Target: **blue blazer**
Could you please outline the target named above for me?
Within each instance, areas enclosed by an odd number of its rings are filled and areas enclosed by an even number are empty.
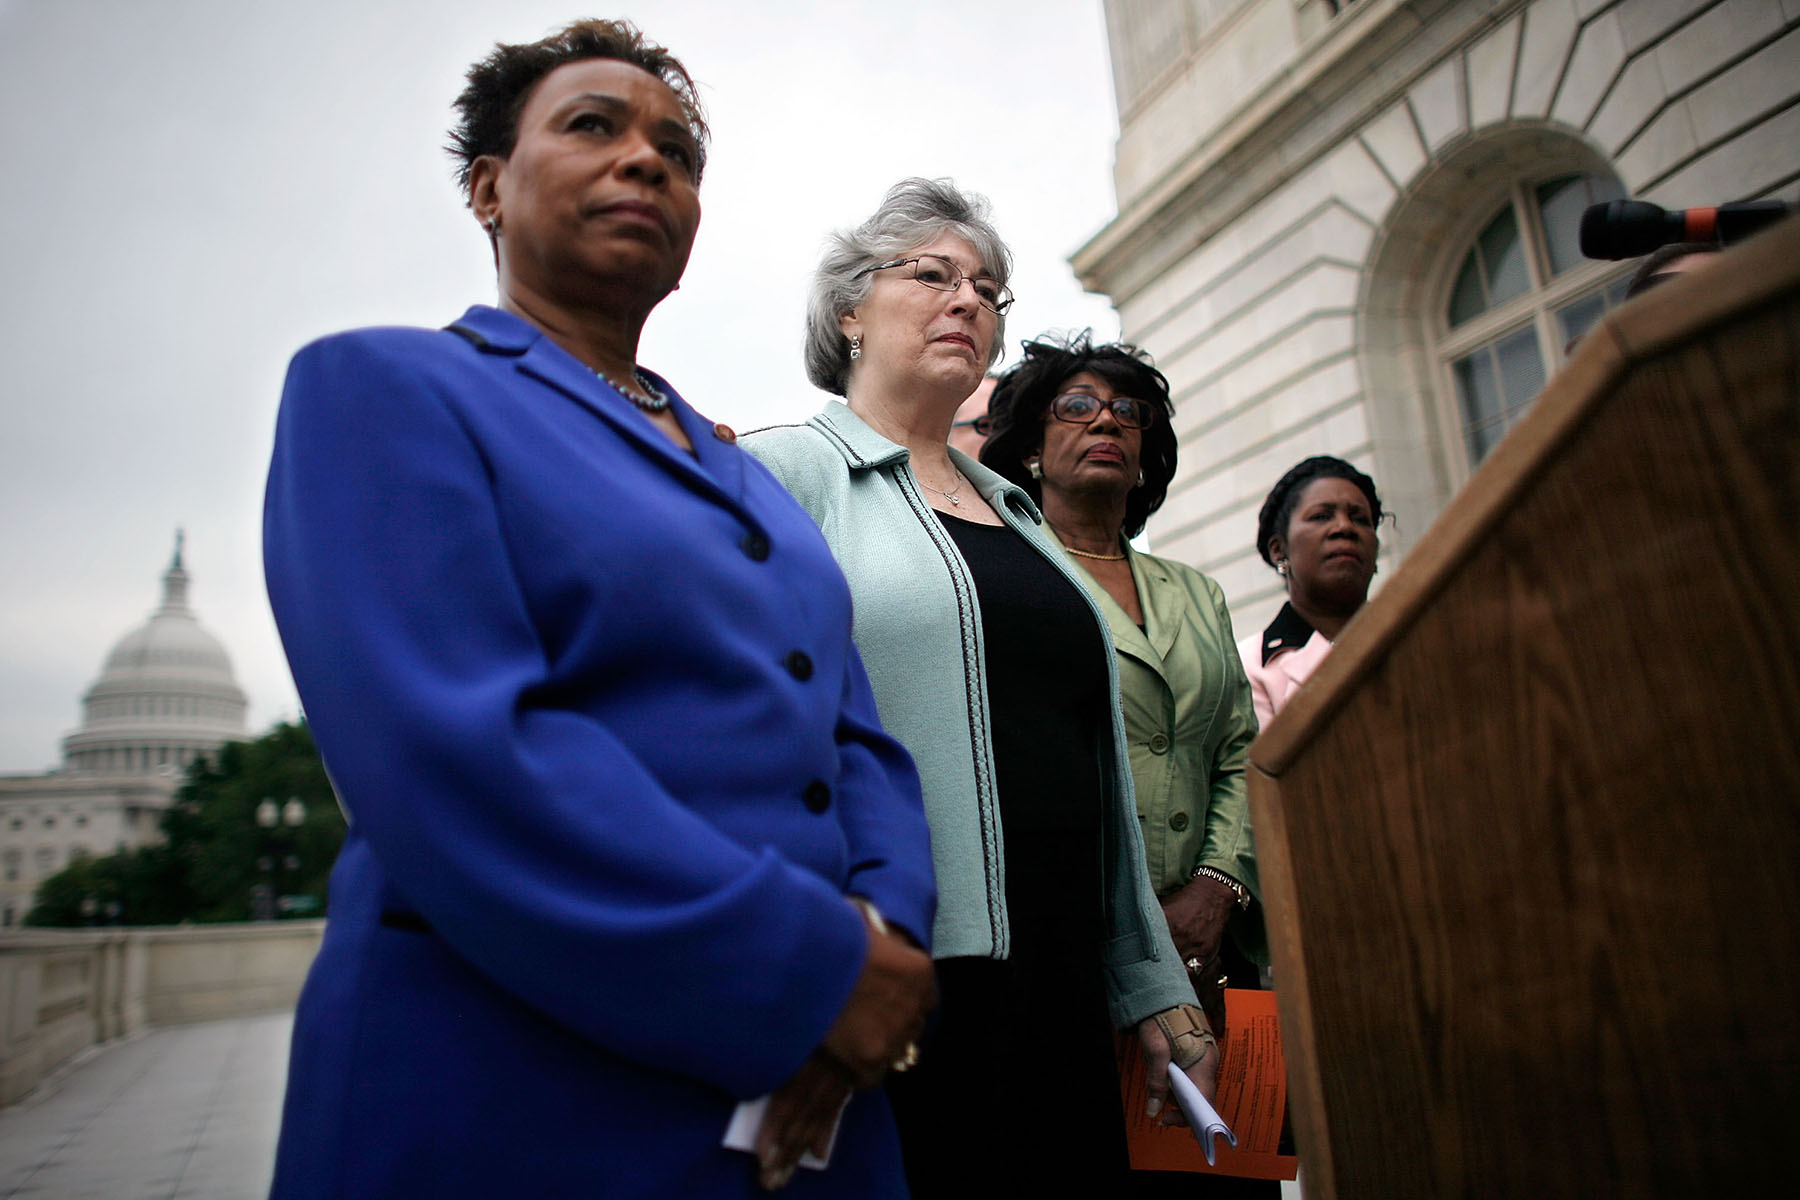
[[[323,339],[295,356],[283,396],[265,505],[265,569],[272,606],[305,710],[351,823],[331,884],[329,928],[298,1008],[274,1196],[755,1196],[752,1159],[718,1146],[734,1104],[781,1085],[819,1043],[849,995],[866,952],[866,933],[846,894],[863,895],[924,944],[935,900],[918,780],[905,750],[883,733],[851,635],[850,593],[815,525],[767,471],[676,395],[672,406],[697,453],[685,454],[589,370],[522,319],[475,307],[450,331],[371,329]],[[798,1173],[792,1196],[905,1195],[891,1122],[878,1089],[850,1103],[830,1170]]]

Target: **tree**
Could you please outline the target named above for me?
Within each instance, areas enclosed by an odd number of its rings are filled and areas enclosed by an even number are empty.
[[[346,828],[308,727],[303,723],[279,724],[253,742],[227,743],[215,757],[197,762],[161,819],[164,842],[97,858],[81,857],[43,883],[26,924],[68,926],[110,920],[133,925],[247,920],[252,917],[259,887],[300,904],[283,906],[275,915],[321,915],[324,909],[328,875]],[[257,813],[267,799],[279,817],[271,829],[258,823]],[[279,819],[286,811],[299,812],[288,800],[297,799],[304,808],[304,820],[294,827]],[[303,898],[315,898],[318,907],[308,910]]]

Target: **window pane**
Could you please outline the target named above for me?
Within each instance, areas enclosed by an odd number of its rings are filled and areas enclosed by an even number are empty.
[[[1576,299],[1558,310],[1556,314],[1566,347],[1572,339],[1584,336],[1596,325],[1604,314],[1613,310],[1623,303],[1631,276],[1625,276],[1598,290]]]
[[[1535,328],[1528,326],[1495,343],[1505,408],[1507,426],[1515,421],[1543,389],[1546,379],[1544,360],[1539,348]]]
[[[1481,462],[1541,391],[1546,378],[1543,357],[1539,350],[1535,328],[1528,325],[1452,363],[1463,424],[1463,435],[1472,466]]]
[[[1453,328],[1485,311],[1487,306],[1482,290],[1476,251],[1471,250],[1465,259],[1456,281],[1447,315],[1449,325]]]
[[[1586,334],[1601,319],[1608,307],[1605,292],[1594,292],[1560,308],[1556,314],[1565,347],[1573,340]]]
[[[1617,181],[1605,176],[1568,177],[1539,185],[1536,194],[1553,277],[1587,261],[1579,251],[1579,225],[1582,214],[1588,206],[1623,197],[1624,193]]]
[[[1491,347],[1485,346],[1454,362],[1453,366],[1464,432],[1500,422],[1504,408],[1498,376]]]
[[[1489,307],[1496,306],[1525,293],[1530,286],[1523,243],[1520,237],[1512,206],[1508,204],[1483,231],[1478,239],[1477,247],[1486,270]]]
[[[1504,427],[1497,422],[1468,430],[1465,436],[1465,442],[1471,467],[1478,467],[1499,443],[1505,432]]]

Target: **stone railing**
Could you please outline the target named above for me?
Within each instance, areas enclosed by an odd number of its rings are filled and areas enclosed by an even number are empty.
[[[15,1102],[55,1068],[89,1046],[152,1025],[174,1024],[291,1009],[323,934],[323,920],[265,923],[93,930],[27,930],[0,935],[0,1106]]]

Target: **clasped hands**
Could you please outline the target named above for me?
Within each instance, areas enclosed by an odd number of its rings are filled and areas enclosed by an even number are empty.
[[[838,1114],[852,1091],[877,1085],[888,1071],[916,1056],[916,1046],[937,997],[931,958],[901,933],[889,929],[867,909],[868,954],[851,995],[821,1043],[791,1078],[771,1096],[755,1147],[761,1187],[773,1191],[788,1183],[802,1155],[809,1150],[822,1157],[828,1152]]]

